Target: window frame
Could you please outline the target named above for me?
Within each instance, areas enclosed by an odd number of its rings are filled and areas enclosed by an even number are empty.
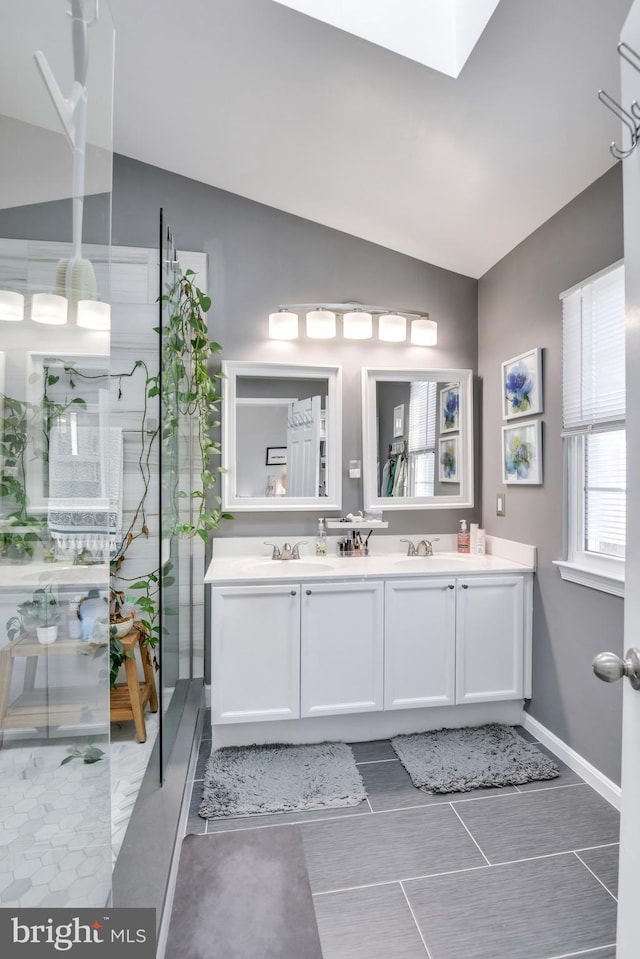
[[[625,575],[625,560],[614,556],[594,553],[585,549],[586,481],[586,439],[594,430],[570,431],[562,436],[564,477],[563,488],[563,559],[554,561],[563,580],[592,588],[620,597],[624,597]],[[604,270],[586,279],[561,295],[561,299],[570,294],[573,290],[585,287],[600,277],[624,265],[624,260],[620,260]],[[608,424],[598,424],[598,432],[608,432],[607,425],[613,430],[625,429],[626,418],[620,417]]]

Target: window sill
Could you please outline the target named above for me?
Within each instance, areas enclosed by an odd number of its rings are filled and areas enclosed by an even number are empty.
[[[620,597],[624,597],[624,590],[625,584],[623,563],[616,564],[616,568],[607,570],[594,566],[589,566],[567,561],[552,561],[558,567],[563,580],[575,583]]]

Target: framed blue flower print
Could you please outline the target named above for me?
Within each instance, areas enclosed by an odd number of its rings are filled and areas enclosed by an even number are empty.
[[[458,435],[439,439],[438,460],[439,469],[438,476],[440,482],[454,483],[458,483],[460,474],[459,467]]]
[[[540,420],[535,420],[521,424],[502,426],[502,449],[503,453],[502,476],[503,483],[513,485],[542,485],[542,429]]]
[[[542,352],[540,348],[536,348],[506,361],[502,363],[502,411],[503,419],[509,420],[543,412],[542,383]]]
[[[440,390],[440,434],[459,430],[460,416],[460,390],[458,385],[452,385]]]

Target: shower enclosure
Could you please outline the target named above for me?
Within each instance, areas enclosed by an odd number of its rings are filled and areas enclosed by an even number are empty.
[[[117,534],[117,491],[110,478],[109,330],[113,56],[114,32],[106,3],[95,20],[94,2],[69,4],[40,0],[26,0],[3,8],[0,66],[0,352],[0,839],[0,906],[100,906],[110,902],[112,877],[108,603],[110,542]],[[50,626],[46,642],[39,627]]]

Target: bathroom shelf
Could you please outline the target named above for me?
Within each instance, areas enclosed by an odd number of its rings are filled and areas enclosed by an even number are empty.
[[[326,519],[326,525],[327,529],[339,529],[344,530],[360,528],[371,529],[386,529],[389,525],[387,521],[377,520],[369,520],[363,519],[358,521],[344,520],[336,520]]]

